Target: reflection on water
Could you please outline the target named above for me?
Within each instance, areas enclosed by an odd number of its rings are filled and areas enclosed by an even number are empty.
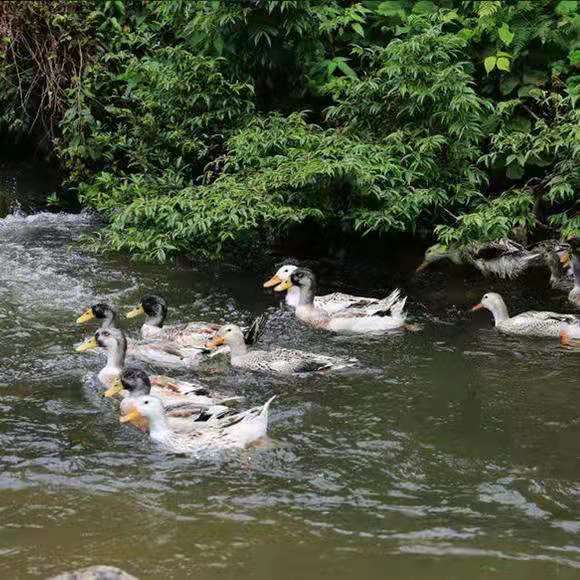
[[[501,337],[493,331],[488,313],[468,314],[467,309],[487,290],[503,291],[516,311],[531,307],[567,310],[565,298],[544,288],[482,279],[473,274],[437,272],[415,278],[385,271],[384,265],[324,265],[327,287],[381,293],[402,282],[410,297],[407,305],[423,331],[369,339],[336,337],[305,328],[277,306],[277,298],[263,291],[260,283],[272,274],[268,268],[179,268],[135,264],[124,259],[90,255],[77,244],[79,236],[97,225],[91,215],[40,214],[34,216],[12,215],[0,221],[0,490],[0,576],[8,578],[46,577],[66,569],[101,563],[115,564],[143,578],[337,578],[371,578],[431,579],[507,577],[519,579],[578,578],[580,563],[580,500],[578,354],[563,351],[552,341]],[[291,379],[262,377],[232,371],[218,359],[198,373],[205,382],[239,390],[253,404],[279,393],[272,414],[273,447],[201,462],[165,454],[137,433],[118,424],[114,404],[96,397],[89,380],[102,362],[99,357],[74,354],[73,346],[91,330],[75,327],[74,320],[87,305],[105,298],[121,309],[133,306],[142,294],[154,288],[169,298],[173,321],[197,318],[246,322],[267,308],[272,315],[262,342],[360,358],[370,372]]]

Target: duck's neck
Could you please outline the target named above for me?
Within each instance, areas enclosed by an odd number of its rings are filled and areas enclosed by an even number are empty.
[[[101,324],[101,329],[113,328],[117,328],[116,319],[116,313],[112,311],[107,311],[107,312],[103,321]]]
[[[151,326],[157,328],[162,328],[165,319],[165,315],[162,311],[152,316],[148,316],[148,317],[144,325]]]
[[[314,301],[314,297],[315,295],[313,287],[300,287],[299,290],[299,299],[298,306],[312,306]]]
[[[170,437],[172,433],[170,429],[166,418],[164,414],[151,419],[149,422],[149,433],[151,438],[160,441],[166,441]]]
[[[248,350],[247,346],[243,340],[229,345],[232,358],[238,357],[247,354]]]
[[[500,323],[508,319],[509,315],[507,307],[502,299],[498,299],[500,300],[489,309],[494,317],[494,321],[496,326]]]
[[[299,305],[300,299],[300,288],[296,287],[297,286],[293,286],[287,290],[286,295],[285,301],[288,306],[295,307]]]
[[[121,371],[124,367],[126,354],[126,344],[118,343],[114,346],[116,347],[110,350],[107,350],[107,363],[105,368],[117,370]]]

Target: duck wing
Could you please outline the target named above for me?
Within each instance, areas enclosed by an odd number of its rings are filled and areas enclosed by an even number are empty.
[[[512,318],[525,318],[537,320],[555,321],[560,323],[565,322],[572,324],[577,322],[578,318],[572,314],[565,314],[557,313],[549,311],[529,311],[519,314]]]

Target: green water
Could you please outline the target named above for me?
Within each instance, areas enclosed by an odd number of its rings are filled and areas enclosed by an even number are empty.
[[[39,214],[31,217],[11,216],[0,221],[0,578],[41,578],[94,563],[116,565],[142,578],[293,580],[297,578],[435,580],[501,578],[533,580],[579,578],[580,570],[579,354],[562,350],[556,341],[506,338],[495,334],[488,313],[467,313],[485,290],[502,291],[513,309],[540,308],[568,311],[565,297],[548,291],[541,279],[535,286],[508,284],[450,270],[412,278],[409,273],[417,257],[401,272],[388,263],[313,264],[322,275],[323,292],[337,288],[382,295],[398,284],[409,294],[408,310],[422,331],[379,338],[333,336],[305,328],[278,307],[277,299],[260,287],[272,273],[271,264],[247,269],[228,264],[213,268],[148,266],[86,254],[75,240],[95,225],[89,216]],[[169,298],[172,321],[196,319],[245,322],[266,309],[272,315],[262,342],[359,358],[365,372],[294,379],[270,378],[235,372],[217,363],[199,372],[199,379],[244,393],[250,405],[278,393],[271,415],[272,447],[205,461],[166,454],[136,431],[118,424],[115,406],[97,397],[90,382],[103,360],[97,356],[75,354],[74,347],[90,330],[76,328],[74,320],[87,305],[105,298],[123,310],[153,288]],[[127,329],[137,333],[136,321]]]

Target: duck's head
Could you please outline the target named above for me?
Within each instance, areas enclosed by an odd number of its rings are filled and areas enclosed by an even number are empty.
[[[290,264],[286,264],[279,268],[275,275],[263,284],[263,287],[268,288],[276,286],[289,279],[292,273],[298,269],[298,266]]]
[[[287,290],[293,286],[315,293],[316,289],[316,278],[313,272],[306,268],[298,268],[290,274],[289,278],[283,281],[274,288],[275,291],[279,292]]]
[[[126,318],[133,318],[142,315],[146,315],[148,322],[155,321],[154,324],[162,325],[167,315],[168,307],[165,299],[157,295],[147,295],[142,298],[140,305],[126,314]]]
[[[416,272],[419,272],[425,269],[430,265],[443,259],[447,258],[449,255],[449,249],[447,245],[443,244],[436,244],[429,247],[425,252],[424,259],[422,263],[417,267]]]
[[[127,345],[125,335],[121,330],[114,328],[98,329],[94,336],[88,339],[76,348],[77,353],[101,347],[109,352],[125,352]]]
[[[505,304],[500,294],[492,292],[488,292],[484,294],[480,302],[471,308],[471,311],[476,311],[482,309],[486,309],[492,312],[496,311],[502,307],[505,307]]]
[[[213,339],[206,344],[206,348],[214,349],[222,345],[232,346],[245,344],[243,332],[239,326],[232,324],[227,324],[220,328]]]
[[[82,315],[77,318],[76,323],[79,324],[83,324],[94,319],[104,322],[108,322],[110,326],[114,324],[117,318],[117,313],[109,304],[103,303],[96,303],[85,310]]]
[[[122,395],[125,391],[127,397],[136,397],[149,395],[151,390],[151,383],[148,375],[143,370],[135,368],[126,368],[118,378],[114,379],[112,385],[104,394],[105,397],[113,397]]]
[[[151,428],[156,422],[163,421],[165,413],[164,407],[162,401],[158,398],[150,395],[146,395],[135,398],[126,399],[122,402],[120,410],[121,412],[120,423],[131,423],[142,429],[147,427]]]

